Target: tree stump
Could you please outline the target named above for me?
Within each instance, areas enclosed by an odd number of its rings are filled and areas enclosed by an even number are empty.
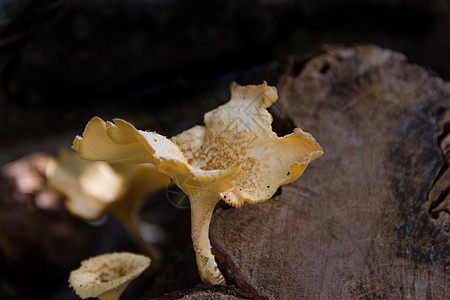
[[[450,177],[449,172],[450,84],[434,76],[421,67],[407,63],[402,54],[372,46],[360,46],[352,48],[331,47],[302,63],[294,63],[291,70],[279,83],[279,102],[297,126],[313,134],[324,149],[325,155],[312,163],[300,179],[282,188],[281,194],[266,202],[237,209],[218,209],[213,218],[210,234],[219,265],[228,279],[256,298],[281,299],[332,299],[379,298],[404,299],[442,299],[448,296],[448,234]]]

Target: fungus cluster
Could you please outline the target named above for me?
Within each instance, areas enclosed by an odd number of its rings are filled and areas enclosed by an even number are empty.
[[[169,177],[159,172],[153,164],[125,164],[115,165],[100,161],[89,161],[81,159],[75,151],[62,149],[56,157],[49,159],[46,168],[47,185],[65,196],[66,200],[65,205],[69,212],[87,221],[92,221],[96,220],[107,211],[120,221],[131,236],[155,261],[159,264],[160,253],[157,248],[143,239],[141,231],[141,221],[139,213],[144,197],[168,185],[170,181]]]
[[[272,118],[267,109],[278,97],[275,88],[264,83],[260,85],[240,86],[233,82],[231,86],[231,98],[229,102],[205,114],[203,126],[195,126],[170,139],[155,132],[138,130],[131,124],[119,118],[107,123],[95,116],[87,125],[83,135],[75,138],[72,148],[77,151],[82,159],[115,163],[145,163],[153,165],[162,176],[168,176],[185,193],[189,196],[191,208],[191,233],[199,272],[203,281],[212,284],[226,284],[213,255],[209,239],[209,227],[213,211],[220,199],[235,207],[241,207],[245,202],[256,203],[270,199],[280,186],[296,180],[303,172],[309,163],[323,154],[322,149],[312,136],[298,128],[292,133],[279,138],[271,128]]]

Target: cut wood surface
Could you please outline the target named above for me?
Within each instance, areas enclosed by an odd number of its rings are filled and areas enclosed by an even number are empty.
[[[360,46],[351,48],[331,47],[303,63],[299,72],[295,62],[290,73],[284,76],[278,87],[280,97],[279,102],[296,125],[313,134],[324,149],[324,156],[313,162],[298,180],[282,188],[281,194],[266,202],[237,209],[218,209],[214,214],[210,234],[219,265],[230,281],[251,294],[253,298],[284,299],[353,299],[357,298],[442,299],[448,297],[448,225],[450,177],[448,171],[448,141],[450,97],[450,84],[439,79],[423,68],[409,63],[402,54],[370,46]]]

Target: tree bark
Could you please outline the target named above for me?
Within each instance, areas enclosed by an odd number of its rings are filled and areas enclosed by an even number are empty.
[[[448,144],[450,97],[450,84],[434,76],[422,67],[408,63],[402,54],[372,46],[331,47],[302,63],[294,60],[291,71],[283,77],[278,86],[280,104],[297,126],[311,133],[323,147],[325,153],[323,157],[313,162],[298,180],[282,188],[281,194],[266,202],[237,209],[218,209],[213,217],[210,232],[213,247],[219,266],[230,281],[251,294],[253,298],[283,299],[353,299],[357,298],[428,299],[442,299],[447,296],[448,260],[448,227],[450,178],[448,168]]]

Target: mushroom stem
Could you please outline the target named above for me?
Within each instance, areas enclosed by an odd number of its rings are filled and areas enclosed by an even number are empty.
[[[209,237],[209,228],[213,211],[216,205],[220,200],[220,198],[207,193],[200,193],[194,197],[190,197],[191,211],[191,234],[193,243],[193,247],[196,255],[196,259],[200,276],[203,282],[215,285],[219,284],[226,285],[225,280],[219,269],[211,250],[211,247]]]

